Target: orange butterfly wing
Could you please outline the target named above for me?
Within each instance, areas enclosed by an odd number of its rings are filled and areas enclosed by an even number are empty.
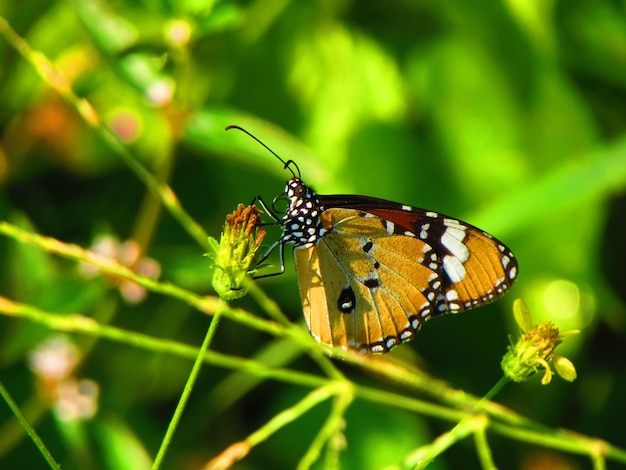
[[[324,344],[345,349],[354,348],[364,352],[385,352],[400,343],[411,339],[424,321],[435,315],[465,310],[494,299],[508,288],[517,275],[517,264],[511,252],[494,238],[472,226],[434,213],[377,199],[358,196],[319,196],[326,206],[331,202],[333,206],[322,211],[320,217],[323,234],[313,246],[295,246],[294,256],[306,322],[313,336]]]

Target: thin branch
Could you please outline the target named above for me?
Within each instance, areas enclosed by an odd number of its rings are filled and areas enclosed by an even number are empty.
[[[2,383],[0,381],[0,394],[14,414],[43,456],[48,463],[50,467],[56,470],[60,470],[60,465],[56,462],[47,448],[34,429],[26,419],[13,399]]]

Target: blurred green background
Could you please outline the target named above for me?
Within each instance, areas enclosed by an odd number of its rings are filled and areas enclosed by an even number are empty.
[[[358,193],[394,200],[458,217],[493,233],[517,254],[521,273],[512,293],[496,303],[466,314],[437,319],[424,327],[416,340],[392,352],[455,386],[481,397],[500,377],[499,361],[515,328],[510,308],[514,297],[523,297],[536,322],[552,319],[560,328],[582,328],[581,335],[566,340],[560,351],[575,363],[579,377],[571,384],[556,378],[546,387],[537,380],[508,386],[496,400],[524,415],[551,426],[565,427],[625,447],[626,347],[626,8],[623,2],[605,0],[481,1],[213,1],[208,0],[76,1],[25,0],[0,3],[0,14],[29,44],[47,57],[156,177],[169,183],[187,211],[214,237],[219,237],[226,214],[259,194],[269,201],[282,190],[289,173],[268,153],[240,132],[223,130],[228,123],[242,125],[284,158],[297,161],[304,180],[322,193]],[[2,37],[0,41],[0,219],[66,242],[91,247],[106,235],[113,250],[134,247],[159,264],[162,278],[199,293],[210,293],[211,265],[204,252],[157,202],[111,148]],[[144,468],[157,450],[192,363],[107,341],[75,336],[69,338],[81,359],[75,377],[94,380],[99,390],[97,414],[92,419],[64,421],[51,412],[32,370],[33,351],[57,333],[26,321],[0,316],[0,379],[28,415],[63,468]],[[132,290],[101,276],[89,276],[74,263],[0,236],[0,295],[53,312],[77,312],[128,330],[199,346],[209,323],[207,317],[170,298],[153,294],[138,302]],[[205,366],[165,462],[165,468],[197,468],[232,443],[243,438],[309,391],[269,380],[247,389],[247,377]],[[357,401],[348,409],[342,469],[373,469],[401,461],[406,454],[449,428],[450,424]],[[322,405],[258,447],[234,468],[294,468],[329,411]],[[587,459],[489,436],[495,460],[503,468],[590,468]],[[46,468],[30,440],[13,429],[9,408],[0,405],[0,468]],[[277,340],[224,320],[213,348],[245,358],[258,355]],[[289,256],[286,275],[258,282],[294,322],[303,322],[296,282]],[[443,454],[431,468],[471,468],[479,466],[470,440]],[[317,372],[311,361],[296,357],[294,367]],[[387,387],[346,367],[356,380]],[[278,347],[266,351],[270,363],[283,354]],[[254,302],[244,298],[237,306],[258,312]],[[268,243],[280,235],[269,228]]]

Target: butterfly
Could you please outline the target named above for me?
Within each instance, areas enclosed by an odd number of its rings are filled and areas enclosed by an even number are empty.
[[[447,313],[458,313],[492,301],[509,290],[518,275],[518,264],[511,250],[491,235],[465,222],[431,211],[372,197],[359,195],[320,195],[302,181],[299,169],[293,160],[285,161],[249,132],[237,126],[228,126],[245,132],[277,157],[292,174],[282,195],[288,199],[288,206],[283,216],[279,217],[274,209],[278,196],[270,209],[258,195],[256,199],[282,229],[282,236],[270,248],[262,261],[278,246],[281,266],[280,274],[284,272],[284,246],[292,243],[297,277],[306,323],[312,336],[321,343],[346,350],[354,349],[362,353],[383,353],[404,342],[412,339],[423,323],[433,317]]]

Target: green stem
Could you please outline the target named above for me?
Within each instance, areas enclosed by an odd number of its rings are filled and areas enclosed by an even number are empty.
[[[430,445],[424,446],[417,450],[405,460],[405,466],[414,466],[417,468],[423,468],[427,465],[438,455],[442,453],[453,444],[464,438],[472,432],[474,433],[476,439],[477,449],[483,468],[490,469],[495,468],[485,434],[485,430],[489,423],[489,417],[486,415],[476,415],[475,413],[483,408],[484,404],[489,402],[510,380],[504,375],[489,391],[484,397],[474,404],[472,414],[466,416],[462,419],[448,432],[443,434]]]
[[[221,317],[218,311],[212,320],[196,358],[182,393],[163,440],[152,467],[152,470],[156,470],[160,467],[168,447],[171,442],[172,438],[181,418],[199,374],[200,368],[203,362],[203,358],[216,332]]]
[[[9,416],[6,422],[0,426],[0,436],[3,436],[0,440],[0,459],[13,450],[22,441],[25,436],[25,430],[18,420],[14,420]],[[45,416],[49,409],[35,392],[21,403],[20,408],[24,417],[30,422],[33,427],[36,427],[39,422]]]
[[[478,456],[483,470],[496,470],[497,468],[493,459],[491,451],[486,436],[486,428],[478,428],[474,433],[475,443],[477,451]]]
[[[331,440],[335,437],[336,442],[343,431],[344,417],[346,410],[353,400],[354,396],[350,382],[344,381],[343,391],[339,392],[335,398],[332,409],[325,423],[316,436],[298,465],[297,470],[307,470],[318,460],[322,449],[325,443],[329,443],[325,468],[330,469],[339,468],[339,445],[332,443]]]
[[[43,325],[52,330],[83,334],[103,338],[149,351],[154,351],[169,354],[188,359],[195,359],[198,354],[198,348],[170,340],[156,338],[140,333],[128,331],[117,327],[99,324],[91,318],[79,314],[67,315],[46,312],[31,306],[14,302],[0,296],[0,314],[23,319]],[[209,350],[203,354],[203,360],[208,364],[251,374],[260,377],[269,378],[306,387],[318,387],[329,381],[325,378],[302,372],[283,368],[270,367],[262,362],[241,358]]]
[[[422,447],[418,449],[407,458],[404,463],[405,468],[423,469],[432,461],[455,443],[467,437],[478,429],[483,428],[487,425],[488,421],[487,417],[483,415],[471,415],[462,420],[451,430],[441,435],[430,444]]]
[[[47,448],[34,429],[26,419],[2,383],[0,381],[0,394],[14,414],[22,426],[24,428],[51,468],[60,470],[60,465],[56,462]]]
[[[592,458],[593,470],[606,470],[606,463],[604,457],[601,455],[593,455]]]
[[[345,383],[341,382],[330,382],[323,386],[314,390],[308,394],[291,407],[279,413],[271,419],[263,426],[251,434],[244,440],[233,444],[227,448],[219,455],[210,462],[205,468],[227,468],[232,465],[235,461],[240,460],[246,456],[252,448],[266,440],[283,427],[299,418],[316,405],[341,392],[345,387]]]
[[[509,377],[503,375],[499,380],[485,395],[477,405],[477,407],[481,405],[483,401],[484,402],[492,400],[507,384],[511,381]]]
[[[489,392],[474,405],[472,414],[467,416],[460,421],[448,432],[442,435],[430,445],[424,447],[409,457],[408,462],[416,464],[416,468],[423,468],[438,455],[442,453],[449,447],[473,432],[477,440],[477,447],[483,467],[488,469],[495,468],[485,435],[485,429],[489,423],[489,418],[485,415],[476,415],[475,413],[482,409],[483,405],[493,398],[510,380],[507,376],[503,376],[499,380],[489,391]]]
[[[616,461],[626,464],[626,450],[621,449],[610,444],[603,440],[582,435],[571,431],[563,430],[557,430],[540,427],[537,429],[529,429],[519,428],[502,423],[492,422],[488,428],[492,431],[518,441],[534,444],[545,447],[572,453],[586,455],[597,461],[603,461],[606,456]]]

